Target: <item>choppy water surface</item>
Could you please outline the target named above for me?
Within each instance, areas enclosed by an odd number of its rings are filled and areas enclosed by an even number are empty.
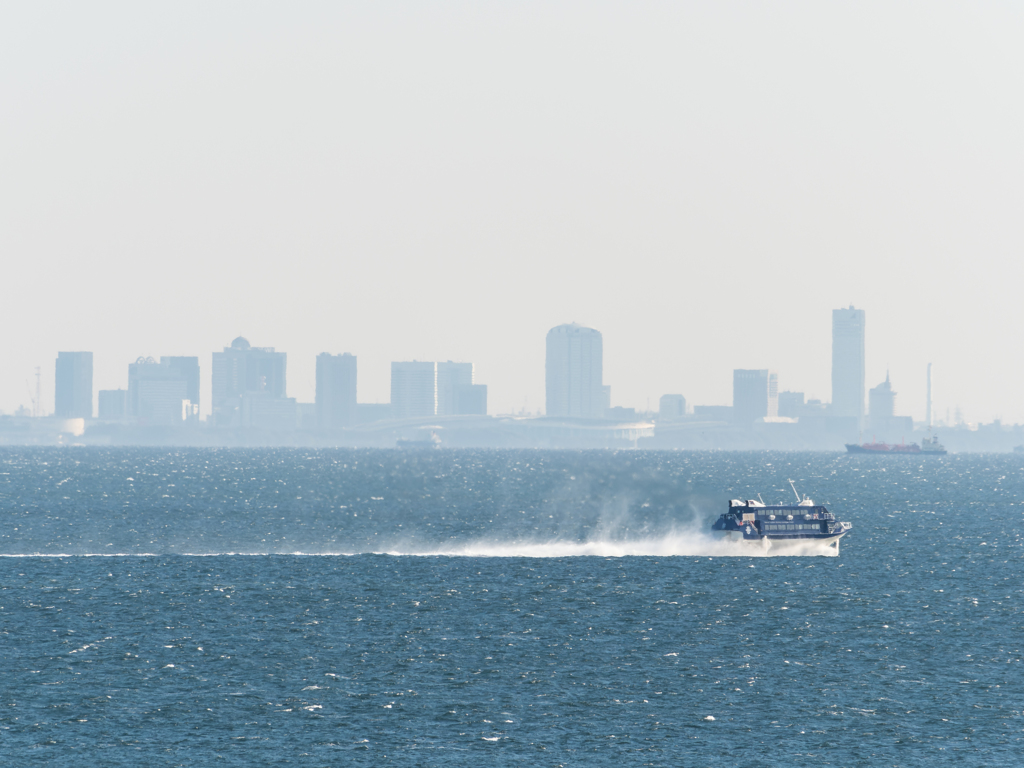
[[[275,451],[21,450],[0,451],[0,656],[0,753],[8,764],[595,765],[1016,765],[1024,758],[1022,650],[1022,456],[870,457],[769,453]],[[730,497],[787,499],[789,479],[855,526],[836,557],[763,557],[725,547],[705,532]]]

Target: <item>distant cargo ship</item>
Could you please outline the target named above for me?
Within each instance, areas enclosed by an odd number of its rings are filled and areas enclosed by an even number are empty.
[[[860,454],[913,454],[946,455],[947,451],[936,438],[924,438],[920,447],[916,443],[904,444],[871,443],[857,444],[846,444],[847,453]]]

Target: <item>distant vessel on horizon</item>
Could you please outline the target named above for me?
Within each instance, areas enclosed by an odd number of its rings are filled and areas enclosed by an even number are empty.
[[[912,454],[947,455],[947,450],[941,444],[936,437],[923,438],[920,447],[915,443],[890,444],[876,442],[859,444],[845,444],[847,452],[853,454]]]
[[[396,443],[396,447],[400,449],[413,450],[435,449],[441,447],[441,441],[436,432],[436,427],[431,429],[428,435],[418,438],[399,438]]]

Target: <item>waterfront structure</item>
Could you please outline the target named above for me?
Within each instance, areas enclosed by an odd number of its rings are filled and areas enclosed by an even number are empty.
[[[315,421],[320,429],[335,429],[349,427],[356,423],[357,392],[357,357],[348,353],[334,355],[327,353],[320,353],[316,359]]]
[[[128,383],[125,412],[127,417],[139,425],[175,425],[187,421],[198,420],[199,408],[199,366],[198,357],[187,357],[174,356],[160,358],[159,363],[153,357],[140,357],[129,366]]]
[[[212,390],[212,410],[215,423],[221,426],[252,426],[251,418],[242,418],[242,400],[247,396],[255,396],[259,399],[288,399],[286,395],[286,352],[276,352],[273,347],[252,347],[244,337],[236,337],[230,346],[213,353]],[[261,413],[265,410],[258,405],[255,413]],[[281,420],[276,417],[270,420],[276,424]],[[253,413],[251,407],[248,412]]]
[[[315,402],[311,403],[304,403],[296,402],[295,408],[296,414],[296,425],[298,429],[307,431],[311,430],[315,430],[321,427]]]
[[[355,422],[357,425],[366,424],[383,421],[390,419],[392,413],[391,402],[387,403],[358,403],[356,407],[355,416]]]
[[[278,397],[266,391],[250,391],[242,394],[238,399],[239,404],[237,413],[234,417],[233,425],[247,429],[256,429],[277,432],[294,430],[298,426],[299,410],[296,398]]]
[[[475,369],[473,363],[437,362],[437,416],[458,415],[487,415],[487,386],[475,384]]]
[[[409,361],[411,362],[391,362],[391,417],[397,419],[429,417],[437,414],[437,364],[432,362]]]
[[[728,423],[733,421],[734,415],[734,410],[732,406],[714,405],[693,405],[693,412],[694,418],[699,421],[707,421]]]
[[[685,397],[680,394],[668,394],[661,396],[659,402],[659,408],[658,417],[659,421],[677,421],[685,418],[687,414]]]
[[[864,415],[865,387],[865,312],[851,306],[847,309],[833,309],[832,322],[832,394],[831,417],[849,420],[852,426],[859,427]]]
[[[546,412],[547,416],[595,418],[603,418],[610,392],[603,386],[603,342],[601,332],[572,323],[557,326],[549,331],[546,338]]]
[[[121,389],[113,390],[100,390],[98,393],[98,418],[102,420],[115,421],[120,421],[126,418],[127,412],[127,390]]]
[[[779,393],[778,400],[778,417],[793,418],[799,419],[805,408],[805,393],[801,392],[784,391]]]
[[[55,374],[55,401],[54,416],[61,418],[92,418],[93,412],[93,352],[58,352]]]
[[[639,419],[635,408],[624,406],[615,406],[604,409],[604,417],[609,420],[620,422],[635,422]]]
[[[776,372],[766,369],[735,369],[733,385],[733,413],[734,421],[738,426],[749,427],[759,419],[778,417],[778,380]]]

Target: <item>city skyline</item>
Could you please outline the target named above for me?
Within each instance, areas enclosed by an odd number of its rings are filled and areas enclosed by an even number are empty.
[[[300,401],[287,391],[287,353],[271,347],[254,347],[241,335],[220,352],[212,352],[210,422],[219,427],[250,427],[271,415],[282,424],[319,423],[336,428],[367,422],[368,414],[357,415],[358,397],[357,355],[322,353],[316,356],[317,384],[312,401]],[[733,369],[730,405],[690,402],[689,411],[731,413],[729,420],[742,427],[760,419],[812,417],[823,401],[830,419],[846,419],[849,429],[912,427],[913,417],[894,412],[895,395],[887,368],[885,381],[867,391],[864,371],[866,311],[851,306],[832,311],[831,375],[834,399],[826,402],[794,387],[781,388],[777,370]],[[55,380],[65,382],[56,388],[53,415],[63,418],[73,417],[126,418],[142,424],[171,424],[205,415],[199,395],[202,383],[198,356],[140,357],[128,367],[128,389],[97,389],[92,382],[93,352],[57,352]],[[552,327],[546,335],[546,409],[533,415],[605,418],[606,413],[656,413],[667,398],[682,398],[682,415],[687,411],[685,394],[660,394],[658,407],[646,409],[613,404],[609,385],[603,384],[603,337],[600,331],[573,322]],[[488,385],[476,383],[474,362],[391,361],[389,418],[470,414],[487,415]],[[82,401],[88,392],[99,405],[90,413],[80,404],[73,415],[71,403]],[[309,417],[297,416],[303,407],[309,409]],[[948,415],[938,423],[954,424]],[[277,401],[289,401],[285,412]],[[669,405],[674,414],[679,406]]]
[[[933,363],[936,415],[961,407],[969,421],[1024,421],[1021,362],[1005,345],[1024,321],[1013,278],[1024,235],[1016,222],[1024,200],[1024,105],[1005,96],[1024,85],[1023,18],[1011,7],[930,6],[926,35],[916,6],[792,4],[789,10],[721,5],[611,5],[582,9],[527,3],[459,11],[443,4],[416,9],[411,27],[378,6],[252,7],[242,34],[229,7],[72,8],[57,16],[28,4],[7,6],[0,29],[0,165],[0,250],[6,258],[0,312],[0,411],[28,405],[36,365],[53,402],[51,357],[57,350],[93,350],[96,389],[122,387],[123,365],[137,357],[197,355],[208,370],[211,351],[241,333],[290,353],[290,394],[312,401],[317,353],[348,350],[359,356],[364,400],[387,401],[391,360],[473,360],[495,412],[544,409],[543,353],[534,340],[567,319],[602,330],[612,404],[647,409],[665,392],[682,392],[693,403],[729,403],[732,369],[777,369],[780,387],[830,399],[828,313],[851,303],[868,311],[866,378],[869,389],[890,373],[907,412],[923,420],[926,364]]]

